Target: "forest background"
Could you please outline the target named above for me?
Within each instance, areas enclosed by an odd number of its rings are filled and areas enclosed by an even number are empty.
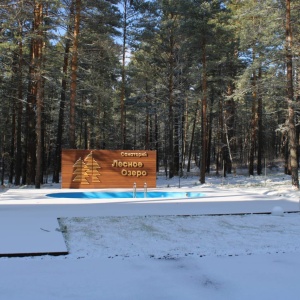
[[[198,167],[199,181],[205,184],[205,174],[212,172],[223,175],[233,172],[239,167],[247,167],[249,175],[261,175],[265,165],[271,166],[278,158],[284,161],[286,174],[291,174],[293,187],[299,188],[298,172],[299,134],[300,68],[299,56],[300,44],[300,0],[203,1],[199,0],[110,0],[2,0],[0,6],[0,122],[1,184],[5,181],[17,185],[34,185],[37,189],[48,179],[59,183],[62,149],[149,149],[157,151],[157,170],[163,169],[167,177],[180,176]]]

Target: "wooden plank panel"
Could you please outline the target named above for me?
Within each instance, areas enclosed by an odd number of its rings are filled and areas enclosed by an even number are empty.
[[[142,188],[146,182],[148,188],[156,187],[156,151],[132,150],[84,150],[64,149],[62,152],[62,188],[130,188],[136,183],[137,188]]]

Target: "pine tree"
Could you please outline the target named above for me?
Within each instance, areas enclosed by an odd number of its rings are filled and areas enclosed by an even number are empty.
[[[70,104],[69,127],[69,147],[75,149],[76,147],[76,141],[75,137],[76,129],[75,119],[76,115],[75,114],[75,110],[77,91],[77,81],[78,59],[78,51],[79,37],[81,17],[82,1],[80,0],[71,0],[75,2],[74,7],[74,24],[73,41],[72,48],[71,69],[71,73],[70,96]]]
[[[298,170],[298,163],[297,144],[300,142],[296,140],[295,116],[294,101],[293,73],[293,63],[292,44],[293,40],[292,35],[291,12],[291,0],[286,0],[286,55],[287,75],[286,73],[287,79],[287,90],[288,112],[288,125],[289,129],[288,133],[289,141],[289,149],[292,181],[292,185],[298,189],[299,189]]]
[[[88,175],[92,177],[91,182],[95,183],[96,182],[101,182],[99,178],[101,175],[98,170],[99,169],[101,168],[97,161],[95,160],[93,156],[93,152],[91,150],[90,154],[88,154],[84,160],[85,163],[89,170],[87,172]]]
[[[90,169],[88,167],[80,157],[75,163],[73,167],[76,169],[73,171],[73,175],[75,175],[74,179],[73,177],[73,182],[82,184],[86,184],[87,185],[91,183],[88,181]]]

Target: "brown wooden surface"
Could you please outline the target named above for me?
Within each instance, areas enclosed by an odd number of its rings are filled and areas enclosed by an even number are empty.
[[[156,187],[156,151],[134,150],[79,150],[69,149],[62,151],[62,188],[132,188],[135,182],[138,189],[139,188],[143,188],[145,183],[150,188]],[[126,166],[131,163],[136,164],[140,165],[135,167]],[[114,161],[116,161],[123,166],[113,166]],[[92,182],[93,178],[100,182]],[[141,175],[142,172],[145,176]],[[124,156],[125,154],[129,156]],[[147,154],[147,156],[142,155]],[[88,159],[86,158],[90,155]],[[129,175],[134,174],[134,176]]]

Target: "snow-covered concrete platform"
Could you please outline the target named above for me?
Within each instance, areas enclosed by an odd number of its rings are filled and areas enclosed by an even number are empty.
[[[49,255],[64,255],[69,254],[61,232],[59,226],[57,218],[49,217],[41,217],[37,216],[33,217],[29,217],[23,216],[18,213],[13,217],[10,213],[6,214],[2,211],[0,215],[0,257],[26,256]]]
[[[164,198],[154,199],[140,199],[136,198],[128,199],[71,199],[63,198],[55,199],[46,195],[57,192],[71,192],[67,189],[42,189],[38,190],[32,189],[12,189],[0,194],[0,256],[17,256],[50,254],[55,255],[68,253],[62,234],[59,229],[58,218],[63,217],[127,216],[164,215],[202,215],[270,213],[275,206],[280,206],[286,212],[299,212],[299,197],[286,197],[279,194],[275,195],[269,190],[262,189],[255,193],[233,190],[205,188],[198,190],[205,195],[198,198],[168,199]],[[183,191],[185,189],[172,189]]]

